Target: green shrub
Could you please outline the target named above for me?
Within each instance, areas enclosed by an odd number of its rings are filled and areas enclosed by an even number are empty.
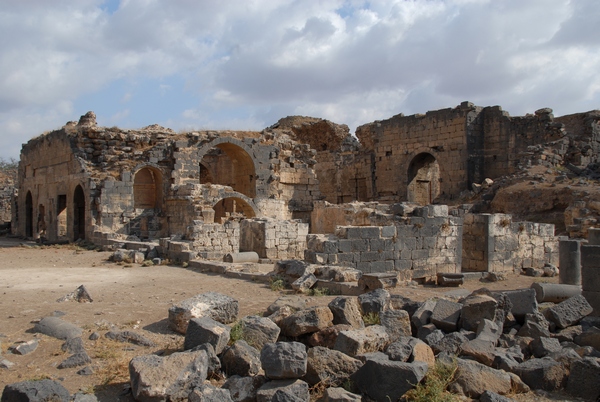
[[[364,322],[366,326],[375,325],[379,325],[380,323],[380,318],[379,313],[375,313],[371,312],[366,314],[362,317]]]
[[[413,389],[407,392],[404,396],[404,400],[414,402],[459,402],[458,397],[447,391],[448,385],[453,381],[457,368],[457,363],[455,359],[451,364],[441,362],[437,361],[434,366],[429,369],[423,380]]]

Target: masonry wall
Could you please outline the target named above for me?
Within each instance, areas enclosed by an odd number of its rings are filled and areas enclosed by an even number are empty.
[[[304,223],[299,220],[278,220],[267,218],[260,218],[258,219],[245,219],[240,222],[240,229],[241,233],[240,242],[240,251],[253,251],[258,253],[259,257],[274,260],[297,259],[303,259],[306,248],[306,237],[308,234],[308,224]]]
[[[315,264],[347,266],[355,268],[367,273],[386,272],[397,272],[402,280],[422,278],[435,276],[437,272],[453,273],[460,272],[460,267],[462,248],[462,219],[453,217],[411,217],[406,222],[385,226],[338,227],[335,234],[313,234],[308,237],[308,248],[305,254],[305,260]]]
[[[466,272],[507,272],[529,267],[542,268],[547,262],[558,266],[558,239],[554,234],[554,225],[528,222],[512,222],[512,215],[500,214],[467,214],[464,218],[463,235],[462,270]]]

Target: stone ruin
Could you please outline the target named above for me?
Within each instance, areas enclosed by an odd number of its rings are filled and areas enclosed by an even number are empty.
[[[320,119],[296,116],[285,118],[260,132],[240,131],[198,131],[178,133],[155,124],[136,131],[98,126],[93,111],[55,131],[36,137],[23,145],[11,211],[13,234],[45,242],[88,241],[98,245],[141,250],[147,259],[159,257],[176,261],[223,260],[225,256],[248,252],[257,253],[260,262],[297,259],[323,265],[347,266],[368,273],[396,273],[401,280],[428,279],[440,273],[503,272],[558,264],[558,242],[553,225],[513,221],[509,214],[481,214],[481,205],[460,204],[464,197],[491,186],[492,179],[518,173],[528,165],[588,167],[599,164],[600,112],[595,111],[554,118],[551,109],[542,109],[523,117],[511,117],[499,107],[479,107],[465,101],[457,107],[410,116],[398,116],[360,126],[352,137],[347,126]]]

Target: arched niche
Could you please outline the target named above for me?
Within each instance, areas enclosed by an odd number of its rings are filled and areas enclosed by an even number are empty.
[[[200,170],[200,182],[205,183],[209,182],[216,184],[230,186],[233,190],[251,198],[256,197],[256,177],[255,162],[246,149],[240,144],[235,144],[231,138],[215,144],[209,145],[200,150],[201,159],[199,168]]]
[[[252,206],[245,200],[241,198],[237,197],[228,197],[220,200],[212,207],[215,212],[214,221],[216,223],[221,223],[223,218],[230,216],[242,216],[246,218],[251,218],[256,217],[256,212]]]
[[[421,205],[427,205],[432,203],[438,196],[440,192],[440,172],[439,165],[435,157],[428,153],[420,153],[413,158],[408,169],[408,201],[417,203]]]
[[[153,167],[146,166],[140,169],[135,173],[133,189],[134,189],[134,208],[139,209],[152,209],[161,208],[162,204],[162,175],[160,171]]]

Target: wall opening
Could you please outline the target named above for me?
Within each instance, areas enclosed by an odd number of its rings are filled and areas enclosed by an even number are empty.
[[[221,143],[212,148],[204,155],[200,164],[200,184],[209,183],[230,186],[235,191],[252,198],[256,196],[256,174],[253,161],[251,157],[244,149],[237,145],[230,143]]]
[[[139,209],[151,209],[160,208],[162,204],[162,176],[158,170],[148,167],[144,167],[135,174],[134,181],[134,208]]]
[[[408,201],[417,203],[421,205],[427,205],[432,203],[438,196],[440,191],[439,187],[440,177],[439,165],[434,156],[428,153],[422,153],[415,156],[409,165],[408,174]]]
[[[57,202],[57,209],[56,213],[57,219],[57,238],[63,238],[67,236],[67,198],[66,194],[64,195],[58,195]]]
[[[240,198],[234,197],[228,197],[217,202],[213,207],[215,212],[214,223],[222,223],[224,218],[235,217],[254,218],[256,215],[253,209],[247,202]]]
[[[76,241],[80,239],[85,239],[85,208],[86,210],[85,201],[85,196],[82,188],[79,184],[74,191],[73,202],[73,240]]]
[[[41,204],[38,207],[38,213],[37,228],[40,238],[45,239],[46,237],[46,223],[45,210],[45,206]]]
[[[25,209],[25,237],[33,237],[33,203],[32,196],[30,191],[28,191],[26,196]]]

